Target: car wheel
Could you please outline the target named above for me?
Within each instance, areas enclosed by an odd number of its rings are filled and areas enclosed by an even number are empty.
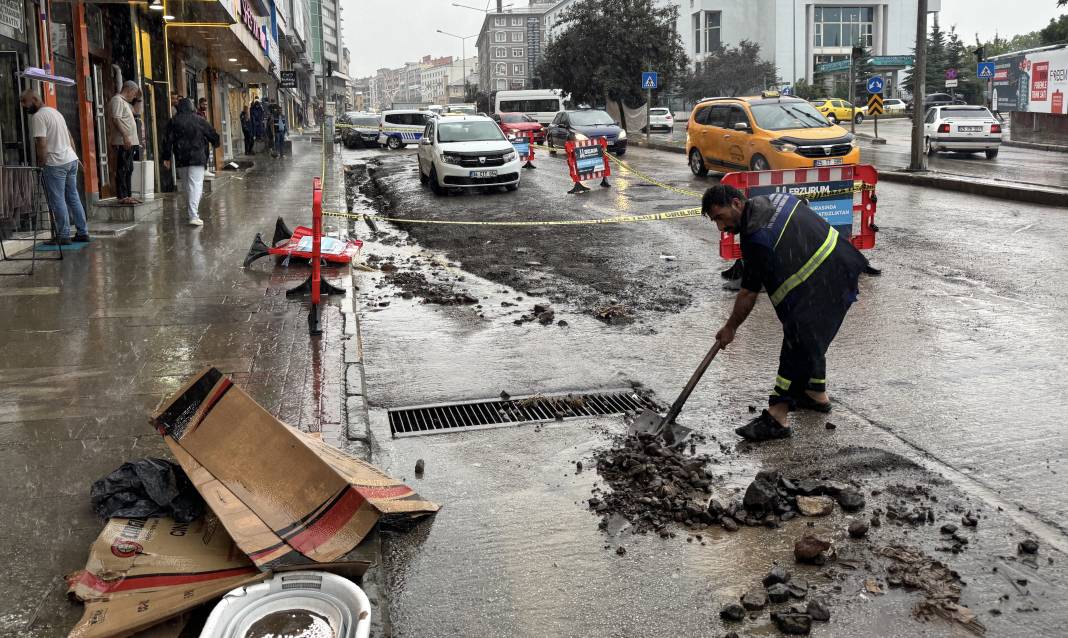
[[[936,151],[929,137],[924,139],[924,151],[927,155],[932,156],[936,155]]]
[[[398,150],[404,147],[404,145],[399,137],[392,136],[387,139],[387,147],[391,150]]]
[[[699,150],[695,148],[691,150],[689,158],[689,165],[692,172],[695,176],[704,176],[708,174],[708,169]]]
[[[429,179],[425,173],[423,172],[421,163],[417,163],[417,168],[419,176],[420,182],[423,185],[428,185]]]
[[[507,184],[505,187],[506,190],[510,192],[514,192],[518,190],[519,188],[519,183],[515,183],[513,184]]]
[[[833,124],[838,124],[839,121],[835,114],[831,113],[826,116],[829,122]]]
[[[447,189],[441,186],[439,182],[438,175],[436,171],[436,168],[432,167],[428,179],[431,191],[436,195],[443,195],[447,193]]]
[[[752,157],[750,165],[753,171],[767,171],[772,169],[767,159],[758,154]]]
[[[857,113],[854,118],[854,122],[857,124],[861,124],[864,120],[864,115],[860,113]]]
[[[995,159],[998,155],[1000,149],[990,149],[985,151],[986,158],[989,160]]]

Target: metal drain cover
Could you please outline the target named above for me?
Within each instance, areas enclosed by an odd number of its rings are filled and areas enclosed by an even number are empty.
[[[661,410],[655,402],[632,389],[620,389],[603,391],[563,393],[547,395],[539,394],[527,396],[424,405],[390,409],[387,413],[391,432],[394,437],[414,436],[503,427],[531,423],[620,414],[646,409]]]

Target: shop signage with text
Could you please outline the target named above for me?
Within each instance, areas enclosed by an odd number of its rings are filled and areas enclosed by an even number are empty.
[[[257,40],[262,50],[268,51],[268,42],[265,30],[258,24],[257,17],[254,12],[250,0],[241,0],[241,21]]]

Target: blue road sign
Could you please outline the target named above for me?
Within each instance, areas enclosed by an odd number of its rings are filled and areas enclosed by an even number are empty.
[[[882,77],[873,77],[867,80],[867,90],[869,94],[875,94],[882,93],[884,88],[884,81]]]
[[[995,66],[995,62],[979,62],[977,69],[977,79],[992,80],[995,76],[996,69]]]
[[[658,89],[658,72],[643,72],[641,81],[642,85],[642,89]]]
[[[793,87],[790,85],[785,85],[780,89],[780,94],[784,96],[793,96]]]

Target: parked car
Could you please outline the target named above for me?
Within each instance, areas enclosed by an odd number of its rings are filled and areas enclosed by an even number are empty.
[[[520,188],[521,162],[512,144],[505,136],[498,124],[488,117],[473,115],[438,118],[431,118],[422,134],[418,154],[418,170],[421,183],[428,184],[435,194],[442,194],[451,188],[463,188],[503,186],[511,192]]]
[[[627,133],[607,112],[597,109],[565,110],[557,114],[547,132],[547,145],[551,147],[563,147],[567,141],[580,141],[602,137],[606,139],[609,151],[619,156],[625,155],[627,145]]]
[[[391,150],[403,149],[408,143],[419,143],[428,120],[434,116],[428,112],[416,110],[392,110],[383,112],[380,118],[378,142]]]
[[[898,114],[906,112],[906,105],[903,100],[894,98],[888,98],[883,100],[883,109],[886,114]]]
[[[825,116],[833,125],[843,121],[848,122],[853,118],[858,124],[862,122],[864,118],[864,112],[859,106],[854,109],[853,105],[849,101],[836,98],[830,98],[826,99],[814,100],[811,103],[813,107]]]
[[[941,151],[963,152],[967,153],[984,152],[988,159],[997,158],[1002,138],[1002,126],[989,110],[984,106],[949,105],[930,108],[926,115],[924,125],[924,146],[927,153],[933,155]]]
[[[674,127],[674,118],[670,109],[661,107],[651,108],[649,112],[649,122],[647,127],[650,132],[658,130],[664,130],[668,132],[672,132]],[[642,133],[646,132],[646,128],[642,128]]]
[[[521,113],[501,113],[503,114],[493,114],[492,119],[498,123],[504,133],[508,135],[533,133],[534,142],[542,145],[545,141],[545,127],[529,116]]]
[[[705,175],[711,167],[727,171],[742,170],[765,170],[830,166],[860,163],[860,151],[853,136],[836,124],[832,123],[811,104],[802,99],[781,96],[776,92],[766,92],[756,97],[712,98],[703,100],[692,111],[687,130],[686,152],[691,170],[695,175]]]
[[[963,105],[967,103],[964,100],[956,96],[945,93],[933,93],[925,96],[922,105],[925,114],[930,108],[949,105]],[[912,113],[914,106],[914,102],[910,101],[906,103],[906,111]]]
[[[352,149],[364,147],[371,148],[378,148],[380,116],[376,114],[352,112],[346,114],[343,127],[339,127],[342,142],[346,148]]]

